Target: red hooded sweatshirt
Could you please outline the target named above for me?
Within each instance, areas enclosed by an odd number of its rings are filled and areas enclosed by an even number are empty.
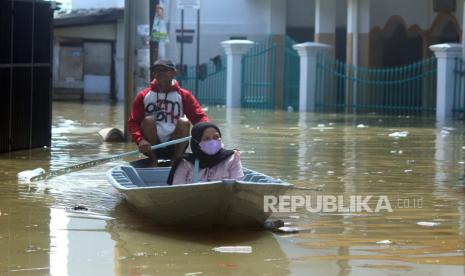
[[[147,116],[155,116],[156,120],[157,134],[161,142],[165,142],[169,140],[175,128],[177,121],[185,115],[193,125],[195,123],[209,121],[209,119],[203,111],[199,103],[189,91],[180,87],[177,81],[174,81],[169,93],[160,92],[159,84],[154,80],[149,87],[139,92],[136,96],[133,102],[130,117],[128,121],[128,130],[131,134],[134,141],[138,144],[143,138],[140,126],[143,120]]]

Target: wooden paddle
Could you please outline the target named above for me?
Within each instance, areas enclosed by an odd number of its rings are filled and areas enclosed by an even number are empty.
[[[48,179],[68,173],[78,171],[105,163],[131,156],[135,156],[139,154],[138,150],[133,151],[115,155],[109,157],[97,159],[78,164],[60,169],[52,171],[45,173],[42,169],[38,168],[34,170],[30,171],[25,171],[18,173],[18,178],[27,182],[33,182]],[[184,142],[188,141],[191,137],[189,136],[154,145],[150,148],[153,150]]]

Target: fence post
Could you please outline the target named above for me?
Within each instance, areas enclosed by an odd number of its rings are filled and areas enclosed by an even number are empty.
[[[454,97],[455,87],[454,83],[455,74],[454,70],[455,66],[455,58],[461,58],[462,52],[462,48],[461,44],[452,43],[450,44],[437,44],[429,47],[434,53],[437,59],[437,84],[436,107],[436,117],[437,121],[443,121],[451,117],[454,103]]]
[[[226,98],[226,107],[240,107],[241,103],[242,83],[242,56],[253,46],[254,42],[249,40],[229,40],[221,42],[221,45],[224,49],[227,56]]]
[[[317,77],[317,58],[319,54],[330,53],[332,50],[332,46],[326,44],[313,42],[305,42],[307,43],[297,44],[292,47],[298,52],[300,58],[299,103],[299,111],[304,112],[313,112],[315,109],[316,85]]]

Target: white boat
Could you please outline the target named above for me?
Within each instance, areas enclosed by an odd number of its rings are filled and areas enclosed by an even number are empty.
[[[214,227],[242,228],[247,227],[261,227],[265,221],[272,213],[264,211],[264,195],[278,196],[283,194],[293,185],[252,170],[243,168],[245,176],[243,180],[227,180],[168,186],[166,182],[170,169],[169,167],[144,168],[136,168],[132,166],[118,166],[107,172],[107,179],[117,190],[123,194],[127,201],[139,211],[152,218],[154,222],[161,225],[176,226],[184,226],[197,228]]]

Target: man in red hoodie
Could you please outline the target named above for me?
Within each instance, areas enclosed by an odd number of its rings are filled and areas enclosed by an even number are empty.
[[[154,79],[149,87],[139,92],[133,102],[130,117],[128,123],[128,129],[131,134],[133,139],[137,144],[140,152],[148,156],[150,161],[156,166],[158,158],[175,160],[181,156],[187,147],[188,142],[182,143],[152,151],[151,146],[157,144],[180,138],[189,136],[190,127],[190,123],[195,124],[199,122],[204,122],[209,120],[198,102],[188,90],[181,88],[175,79],[176,73],[175,65],[169,60],[159,60],[154,63],[153,68]]]

